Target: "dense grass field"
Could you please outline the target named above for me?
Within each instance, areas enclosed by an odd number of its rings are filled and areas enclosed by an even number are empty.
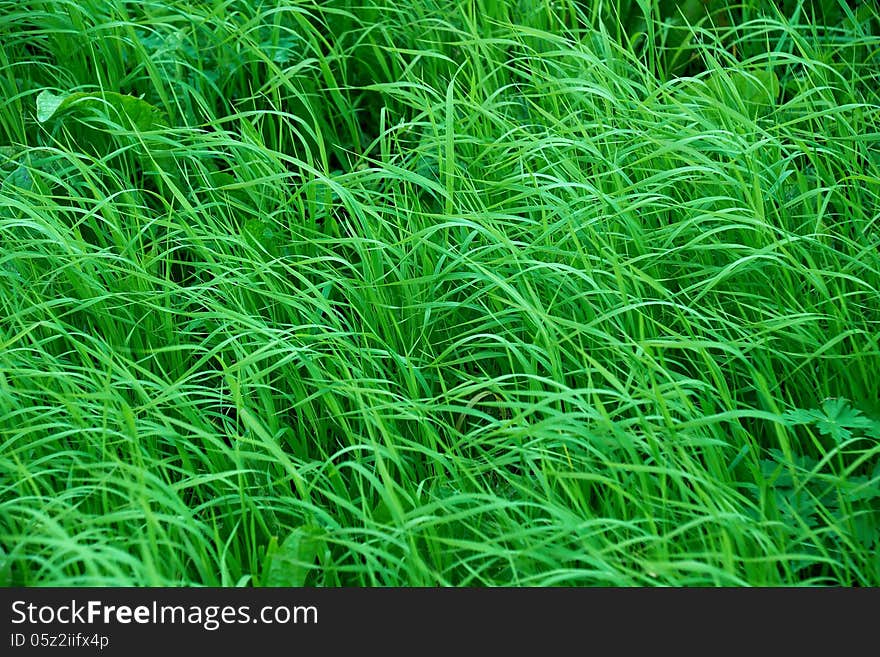
[[[715,2],[520,0],[514,2],[246,0],[0,0],[0,585],[627,586],[880,585],[880,12],[876,2]]]

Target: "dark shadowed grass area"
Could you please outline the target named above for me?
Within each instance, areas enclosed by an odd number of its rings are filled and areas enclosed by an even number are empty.
[[[0,583],[8,585],[453,585],[879,586],[880,578],[880,14],[875,2],[628,3],[521,0],[517,2],[251,1],[0,0]]]

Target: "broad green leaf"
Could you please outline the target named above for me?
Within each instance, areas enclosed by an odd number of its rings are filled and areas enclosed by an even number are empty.
[[[61,95],[56,95],[47,90],[43,90],[38,96],[36,100],[37,114],[37,120],[42,123],[48,121],[56,112],[68,96],[67,94]]]
[[[853,516],[852,521],[855,537],[861,545],[867,548],[871,548],[876,544],[880,544],[880,513],[873,511],[863,511]]]
[[[376,506],[372,511],[371,516],[372,521],[378,524],[387,524],[392,522],[393,518],[391,511],[384,498],[380,498]]]
[[[296,529],[277,547],[273,546],[268,555],[268,571],[263,582],[263,586],[274,587],[296,587],[304,585],[309,572],[315,568],[315,562],[325,544],[324,530],[316,525],[305,525]]]
[[[776,506],[781,516],[794,523],[804,523],[809,527],[815,527],[820,524],[816,514],[817,504],[810,494],[805,491],[795,491],[791,489],[782,489],[776,488],[774,492]]]
[[[780,93],[780,82],[774,71],[764,70],[743,71],[735,70],[724,70],[714,72],[706,78],[706,85],[717,98],[734,107],[738,106],[740,101],[748,112],[759,112],[773,106]]]
[[[789,426],[792,426],[800,424],[808,424],[819,420],[823,417],[821,413],[814,409],[807,410],[805,409],[794,409],[784,413],[782,418],[785,424]]]
[[[140,131],[152,131],[167,125],[163,112],[143,99],[114,92],[81,92],[57,95],[45,89],[38,96],[36,101],[38,122],[44,123],[65,113],[74,112],[81,113],[85,112],[104,111],[108,117],[126,127],[130,124]]]
[[[62,121],[66,115],[79,118],[98,115],[102,116],[124,128],[140,132],[156,131],[168,125],[165,113],[141,98],[112,92],[79,92],[68,94],[56,94],[45,89],[37,96],[37,119],[42,123]],[[114,134],[101,126],[80,121],[73,121],[66,126],[73,140],[80,148],[95,154],[105,154],[111,147],[111,139],[119,140],[124,134]],[[151,175],[160,189],[166,189],[163,180],[158,174],[163,173],[175,183],[179,181],[172,155],[164,145],[153,143],[148,150],[136,147],[144,171]]]
[[[25,190],[30,191],[34,188],[34,182],[28,170],[24,165],[20,165],[5,178],[0,186],[0,188],[15,187]]]
[[[824,435],[831,437],[835,442],[840,443],[852,437],[852,430],[861,430],[871,435],[878,430],[878,423],[872,419],[864,415],[861,410],[854,408],[849,400],[842,398],[830,398],[823,401],[821,409],[797,409],[786,412],[783,416],[783,421],[789,426],[804,424],[815,424],[816,428]]]
[[[27,165],[29,158],[24,154],[11,147],[5,146],[0,147],[0,189],[6,190],[13,187],[30,191],[34,189],[34,181],[29,170]]]
[[[847,500],[851,502],[860,501],[871,501],[875,499],[880,499],[880,489],[872,479],[866,476],[849,476],[839,484],[844,490],[843,492]]]
[[[779,463],[768,459],[762,459],[760,463],[762,479],[771,485],[776,488],[790,488],[793,484],[793,479],[790,470]]]
[[[863,415],[860,410],[851,407],[847,399],[837,398],[823,401],[822,409],[825,415],[815,424],[820,432],[832,438],[839,443],[851,438],[853,429],[871,429],[874,425],[873,421]]]
[[[255,246],[260,247],[271,255],[277,257],[280,253],[279,248],[282,235],[267,222],[261,219],[247,219],[244,223],[242,230],[243,234],[249,242]]]
[[[215,191],[224,193],[231,199],[233,199],[246,206],[249,204],[249,198],[246,190],[238,185],[239,181],[232,174],[222,171],[213,171],[208,174],[211,181],[212,186]],[[258,237],[265,232],[263,227],[251,226],[257,230]],[[251,219],[248,223],[255,221],[262,225],[263,221]]]

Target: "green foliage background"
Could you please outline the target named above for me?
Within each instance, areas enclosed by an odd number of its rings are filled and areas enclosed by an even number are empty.
[[[172,0],[0,1],[0,584],[11,585],[626,586],[880,585],[880,14],[876,2],[712,2],[438,1]]]

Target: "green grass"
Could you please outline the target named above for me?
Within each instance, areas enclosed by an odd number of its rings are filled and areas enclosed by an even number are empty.
[[[880,12],[874,2],[707,3],[674,13],[667,2],[419,2],[274,0],[0,1],[0,583],[7,585],[626,586],[880,586]],[[46,93],[78,95],[50,112]]]

